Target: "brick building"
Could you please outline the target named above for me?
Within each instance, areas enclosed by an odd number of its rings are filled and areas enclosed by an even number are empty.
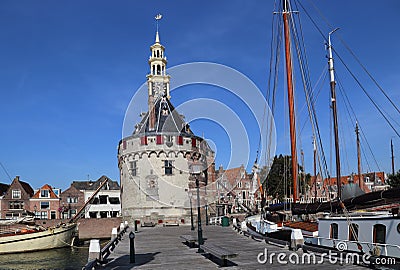
[[[60,199],[58,195],[53,191],[52,187],[46,184],[35,192],[34,194],[30,199],[30,205],[29,210],[35,213],[35,219],[60,219]]]
[[[60,208],[61,218],[64,219],[69,219],[73,217],[85,203],[85,199],[84,192],[76,188],[75,185],[71,184],[71,186],[67,189],[61,193],[60,199]]]
[[[1,199],[1,218],[7,218],[9,219],[21,217],[27,214],[25,210],[30,209],[30,199],[33,195],[34,191],[31,186],[27,182],[21,181],[19,176],[16,176]]]

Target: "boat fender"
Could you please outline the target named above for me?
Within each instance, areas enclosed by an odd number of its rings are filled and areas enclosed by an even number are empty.
[[[297,250],[297,246],[301,246],[304,245],[304,240],[303,235],[300,229],[292,229],[291,236],[291,248],[295,250]]]

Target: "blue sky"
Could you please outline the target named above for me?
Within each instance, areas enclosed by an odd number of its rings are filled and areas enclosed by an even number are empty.
[[[213,62],[229,66],[245,74],[265,93],[268,77],[273,1],[203,1],[199,2],[181,1],[12,1],[2,0],[0,4],[0,104],[0,161],[12,177],[19,175],[36,189],[46,183],[65,189],[73,180],[96,179],[104,174],[118,181],[117,146],[121,136],[125,111],[136,90],[144,83],[148,68],[149,47],[154,41],[155,28],[154,15],[161,12],[164,16],[160,26],[161,41],[166,48],[169,67],[184,63],[200,61]],[[326,33],[331,30],[319,17],[312,4],[316,5],[333,26],[341,28],[339,33],[396,103],[400,101],[398,89],[400,84],[398,47],[399,41],[398,20],[400,2],[385,0],[377,5],[377,1],[335,1],[322,0],[302,2]],[[368,102],[338,63],[337,72],[359,113],[358,117],[382,170],[390,171],[390,139],[393,138],[396,152],[400,141]],[[301,13],[310,66],[312,83],[316,82],[326,64],[323,39],[312,26],[306,16]],[[279,114],[276,118],[278,139],[277,153],[289,153],[284,116],[284,99],[283,92],[277,102]],[[344,173],[355,171],[353,132],[343,133],[347,150],[343,152]],[[223,143],[223,131],[214,124],[205,129],[206,123],[192,124],[194,130]],[[329,122],[328,99],[329,88],[326,82],[319,99],[322,104],[318,109],[322,122]],[[309,131],[303,131],[301,140],[306,157],[306,169],[311,170],[311,140]],[[178,88],[172,99],[174,104],[179,104],[191,98],[202,97],[197,91],[186,91]],[[356,74],[367,79],[338,41],[335,47],[343,58],[349,58]],[[382,106],[388,106],[369,80],[365,85]],[[224,151],[218,150],[217,165],[227,163]],[[8,175],[0,169],[0,182],[9,183]],[[329,125],[325,125],[324,134],[329,152]],[[395,120],[398,115],[388,107],[388,111]],[[307,117],[304,111],[299,117],[301,122]],[[249,134],[256,140],[259,134]],[[254,156],[254,145],[249,156]],[[372,170],[377,170],[370,159]],[[302,107],[300,96],[298,107]]]

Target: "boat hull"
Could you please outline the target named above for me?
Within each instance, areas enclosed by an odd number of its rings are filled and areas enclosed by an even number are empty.
[[[75,234],[77,226],[76,224],[68,224],[68,225],[57,227],[59,228],[50,228],[44,231],[31,233],[0,237],[0,254],[15,253],[27,252],[58,248],[69,246],[72,244],[72,240]]]

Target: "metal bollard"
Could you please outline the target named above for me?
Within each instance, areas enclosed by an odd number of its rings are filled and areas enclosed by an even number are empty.
[[[130,263],[134,263],[136,262],[135,257],[135,250],[134,243],[135,233],[131,231],[129,235],[130,243]]]
[[[136,220],[134,222],[134,228],[135,232],[138,232],[138,222],[140,221]]]

